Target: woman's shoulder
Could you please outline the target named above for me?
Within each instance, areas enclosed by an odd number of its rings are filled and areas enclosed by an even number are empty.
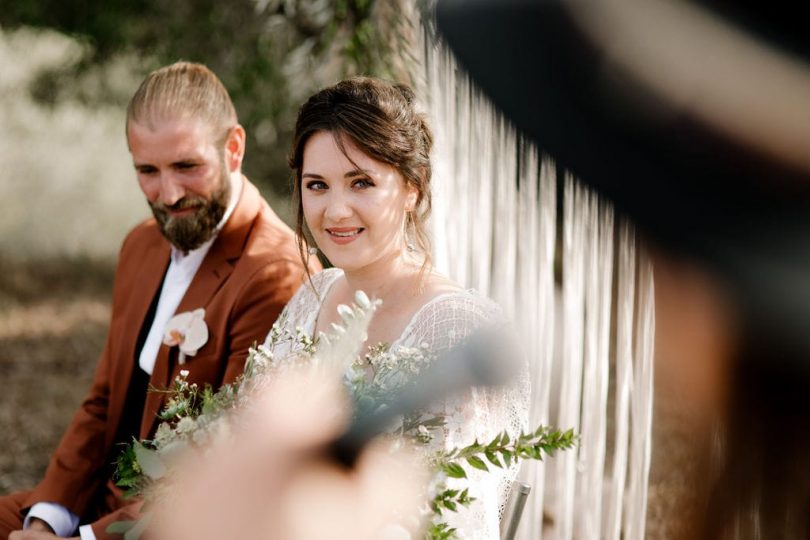
[[[314,300],[318,302],[334,283],[337,279],[343,275],[343,271],[336,268],[327,268],[309,276],[305,277],[302,285],[291,300],[290,303],[299,302],[306,302]]]
[[[494,301],[473,289],[461,289],[441,293],[434,296],[423,305],[420,313],[424,318],[462,320],[472,323],[484,323],[499,318],[503,312],[502,308]]]
[[[323,298],[325,294],[338,278],[344,274],[341,270],[334,268],[329,268],[307,277],[288,303],[284,310],[285,318],[295,324],[302,324],[304,319],[307,319],[313,311],[317,313]]]
[[[456,342],[464,338],[479,327],[495,324],[500,324],[503,320],[503,312],[499,305],[492,300],[472,289],[465,289],[448,279],[446,282],[439,282],[437,286],[426,286],[424,303],[415,314],[403,333],[401,340],[402,344],[419,343],[426,343],[432,347],[452,346]]]
[[[448,312],[457,316],[467,314],[474,316],[490,317],[502,312],[500,306],[491,299],[473,289],[466,289],[456,282],[441,274],[434,274],[426,281],[425,290],[425,299],[423,310],[429,312]]]

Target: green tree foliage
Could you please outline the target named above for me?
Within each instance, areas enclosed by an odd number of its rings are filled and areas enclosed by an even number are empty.
[[[44,74],[30,90],[42,102],[76,99],[125,105],[134,89],[106,88],[98,68],[127,56],[128,69],[139,71],[135,81],[157,66],[183,59],[205,63],[220,76],[232,95],[241,121],[249,134],[245,171],[252,179],[280,194],[289,192],[289,176],[286,158],[295,115],[303,99],[315,90],[350,74],[367,74],[401,78],[391,69],[398,44],[396,26],[401,23],[397,0],[173,0],[16,0],[0,9],[0,25],[7,29],[23,26],[57,29],[86,43],[86,53],[79,63]],[[95,73],[92,84],[81,83],[91,73]]]

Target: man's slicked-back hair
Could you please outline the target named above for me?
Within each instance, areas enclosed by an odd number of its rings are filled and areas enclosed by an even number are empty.
[[[224,143],[231,129],[237,125],[238,121],[235,109],[228,93],[221,81],[212,71],[202,64],[180,61],[151,72],[141,84],[130,101],[127,110],[127,129],[132,122],[152,128],[156,122],[169,119],[196,118],[211,128],[218,142]]]

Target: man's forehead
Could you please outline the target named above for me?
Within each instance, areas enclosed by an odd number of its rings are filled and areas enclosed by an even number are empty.
[[[127,132],[133,127],[154,132],[170,127],[183,127],[200,131],[214,132],[214,127],[211,122],[201,117],[188,112],[173,110],[166,111],[158,109],[136,117],[127,119]]]
[[[216,144],[216,139],[213,135],[213,130],[203,122],[194,118],[171,118],[142,123],[131,120],[127,128],[127,140],[129,148],[136,162],[165,161],[175,161],[193,158],[199,158],[203,154],[208,154],[211,146]]]
[[[215,140],[213,127],[201,119],[186,115],[176,115],[172,116],[154,117],[142,119],[130,119],[127,124],[127,138],[131,145],[133,137],[144,138],[153,138],[158,137],[166,139],[175,139],[178,143],[186,139],[213,141]]]

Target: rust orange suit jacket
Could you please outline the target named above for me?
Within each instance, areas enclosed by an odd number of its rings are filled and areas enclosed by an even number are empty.
[[[216,238],[177,309],[177,314],[203,307],[209,335],[208,342],[182,365],[178,365],[178,348],[161,345],[150,381],[151,386],[165,388],[184,369],[189,371],[188,382],[218,386],[232,381],[242,372],[249,347],[262,342],[283,307],[303,281],[304,273],[292,231],[277,217],[252,184],[244,180],[241,197],[232,215]],[[126,238],[121,250],[115,278],[111,322],[105,346],[98,363],[91,389],[69,426],[51,460],[43,480],[32,492],[24,504],[25,508],[42,501],[59,503],[81,517],[87,514],[89,501],[110,481],[104,475],[124,405],[134,364],[136,341],[153,298],[158,294],[170,256],[170,247],[153,219],[136,227]],[[148,393],[142,419],[140,437],[147,438],[156,428],[156,414],[162,406],[163,393]],[[107,538],[106,526],[116,520],[130,519],[137,510],[136,505],[122,506],[123,507],[93,523],[93,529],[98,539]]]

